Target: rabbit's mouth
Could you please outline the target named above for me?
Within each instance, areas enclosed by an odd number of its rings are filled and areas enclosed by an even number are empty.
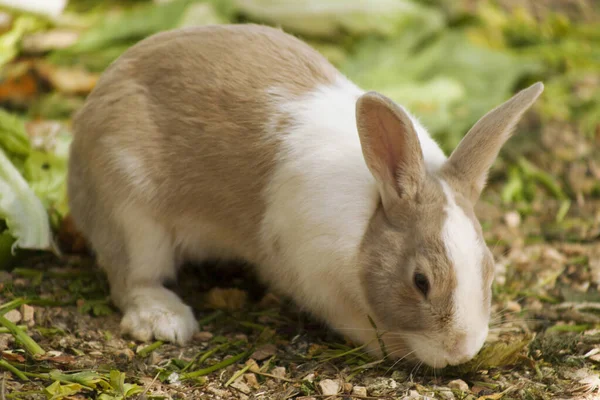
[[[415,357],[425,364],[433,368],[443,368],[449,365],[452,366],[463,364],[473,359],[482,348],[488,333],[488,329],[486,326],[485,329],[472,331],[467,333],[463,332],[451,332],[434,338],[426,336],[406,338],[407,344],[410,346]]]

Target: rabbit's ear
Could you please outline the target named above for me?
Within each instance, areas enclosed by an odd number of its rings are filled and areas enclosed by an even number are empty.
[[[359,98],[356,105],[356,114],[358,131],[365,160],[368,167],[378,184],[382,198],[384,209],[388,210],[400,199],[408,199],[414,197],[425,178],[425,169],[422,151],[416,131],[410,118],[403,109],[386,97],[374,92],[367,92]]]
[[[543,92],[544,86],[539,82],[523,90],[501,105],[489,112],[476,123],[459,144],[443,167],[443,173],[454,182],[459,190],[474,203],[477,201],[486,183],[489,169],[497,157],[501,148],[510,137],[513,130],[523,115]]]

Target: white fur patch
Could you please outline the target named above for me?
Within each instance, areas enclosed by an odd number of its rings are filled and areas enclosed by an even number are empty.
[[[109,154],[114,167],[125,175],[131,183],[131,187],[143,194],[147,195],[155,190],[154,186],[149,177],[148,168],[140,157],[118,140],[110,136],[102,139],[106,144],[106,148],[110,149]]]
[[[467,335],[465,346],[474,351],[478,350],[482,342],[480,332],[485,331],[487,334],[487,325],[488,319],[484,310],[484,301],[482,267],[484,252],[484,246],[479,237],[471,220],[457,204],[451,189],[445,181],[441,182],[447,201],[446,209],[447,217],[442,230],[442,239],[446,248],[447,255],[454,269],[457,283],[454,296],[455,313],[454,318],[454,329]]]
[[[332,326],[358,341],[371,339],[372,329],[366,318],[368,306],[361,287],[356,256],[366,229],[378,203],[379,197],[376,183],[365,163],[356,126],[356,100],[365,92],[341,76],[334,85],[316,88],[313,92],[295,99],[277,88],[271,88],[268,93],[283,115],[293,116],[293,127],[286,132],[268,132],[282,138],[283,142],[276,170],[264,193],[268,206],[261,228],[263,244],[272,257],[264,263],[260,273],[276,288],[285,293],[291,293],[296,301],[324,319]],[[428,169],[437,169],[447,159],[439,147],[416,120],[415,125]],[[276,129],[279,116],[266,123],[272,129]]]

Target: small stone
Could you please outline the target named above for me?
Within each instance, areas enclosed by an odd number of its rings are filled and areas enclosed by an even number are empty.
[[[253,388],[257,388],[260,386],[257,380],[257,378],[255,374],[253,373],[247,373],[243,375],[244,379],[245,380],[247,385]]]
[[[15,310],[13,309],[4,314],[4,317],[11,322],[16,324],[16,323],[20,322],[22,318],[21,313],[17,310]]]
[[[239,340],[247,342],[248,340],[248,338],[246,334],[240,333],[241,334],[237,334],[233,337],[237,340]]]
[[[308,381],[309,383],[313,383],[313,382],[315,378],[315,374],[313,373],[311,373],[307,375],[303,378],[304,381]]]
[[[13,280],[13,286],[18,287],[25,287],[30,286],[30,281],[27,279],[21,278],[17,278]]]
[[[351,383],[347,382],[343,384],[343,392],[347,394],[351,393],[352,391],[353,385]]]
[[[590,356],[589,359],[595,362],[600,362],[600,354],[597,354]]]
[[[463,392],[468,392],[469,388],[468,384],[464,381],[459,379],[452,381],[448,383],[448,387],[451,389],[455,390],[459,390]]]
[[[26,304],[21,305],[21,312],[23,320],[23,322],[27,324],[27,326],[32,327],[35,323],[34,317],[35,313],[35,309],[33,307]]]
[[[454,394],[453,393],[449,388],[443,387],[444,388],[440,388],[438,393],[439,393],[440,398],[447,400],[454,400],[455,398]]]
[[[506,308],[504,309],[508,312],[516,313],[521,311],[522,308],[521,307],[519,303],[515,301],[508,301],[506,304]]]
[[[251,358],[246,361],[245,365],[249,366],[249,370],[252,372],[259,372],[260,370],[260,368],[254,359]]]
[[[340,389],[340,383],[336,380],[326,379],[319,382],[319,387],[320,387],[323,394],[323,395],[327,396],[331,396],[336,395],[339,393]]]
[[[247,292],[234,288],[212,288],[206,295],[206,303],[213,308],[234,311],[242,309],[245,305],[247,300]]]
[[[506,223],[509,227],[514,228],[518,227],[521,223],[521,218],[519,213],[515,211],[511,211],[504,215],[504,219]]]
[[[127,348],[121,348],[123,349],[118,349],[114,351],[114,355],[120,358],[121,358],[125,359],[129,361],[133,360],[135,354],[134,353],[131,349]]]
[[[423,399],[423,395],[422,397],[416,390],[410,390],[407,396],[403,397],[402,400],[408,400]]]
[[[228,399],[232,396],[230,396],[230,392],[213,387],[209,387],[208,390],[208,391],[217,396],[219,396],[224,399]]]
[[[368,384],[367,389],[371,396],[383,396],[387,395],[391,392],[397,387],[397,383],[394,379],[379,377],[374,379],[371,383]]]
[[[249,394],[251,391],[250,387],[240,379],[241,377],[237,379],[230,385],[230,386],[244,394]]]
[[[354,386],[352,390],[352,394],[355,396],[367,397],[367,391],[366,387],[360,386]]]
[[[287,368],[279,366],[281,367],[275,367],[271,372],[272,375],[279,378],[284,378],[286,374],[286,369]]]
[[[408,374],[404,371],[399,370],[395,370],[390,377],[396,381],[401,381],[401,382],[409,380]]]
[[[194,334],[193,338],[201,342],[206,342],[210,341],[213,337],[213,335],[211,332],[205,331],[201,331]]]
[[[4,351],[7,350],[14,341],[14,337],[10,334],[0,334],[0,351]]]
[[[263,346],[262,346],[255,351],[252,355],[251,358],[255,360],[260,361],[264,360],[276,354],[277,349],[275,345],[271,344],[267,344]]]
[[[162,357],[157,353],[159,352],[152,352],[149,357],[148,364],[151,365],[157,365],[162,361]]]

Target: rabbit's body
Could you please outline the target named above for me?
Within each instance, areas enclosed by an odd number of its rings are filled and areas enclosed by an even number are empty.
[[[373,160],[386,145],[368,147],[371,137],[362,133],[357,100],[368,95],[345,78],[319,54],[295,38],[271,28],[247,25],[195,28],[158,34],[134,46],[106,71],[75,120],[69,177],[69,193],[73,218],[98,255],[98,263],[107,271],[114,301],[124,312],[122,327],[135,337],[146,341],[153,336],[182,343],[188,340],[197,326],[191,310],[161,284],[174,276],[181,261],[212,258],[241,259],[251,262],[265,282],[352,339],[379,347],[367,316],[383,327],[391,326],[382,310],[392,307],[392,315],[404,307],[377,296],[389,296],[388,289],[377,289],[384,274],[386,281],[403,272],[376,272],[371,264],[394,265],[407,246],[388,225],[385,215],[394,222],[421,214],[420,221],[407,221],[405,229],[416,223],[446,247],[439,259],[449,266],[459,260],[465,267],[453,273],[450,267],[438,269],[453,276],[438,303],[451,304],[464,321],[453,326],[462,333],[477,328],[468,348],[457,353],[457,360],[469,359],[481,346],[487,332],[490,274],[480,267],[488,255],[476,221],[453,191],[460,187],[451,176],[443,178],[447,158],[423,128],[402,109],[402,124],[414,127],[415,142],[400,143],[398,155],[412,148],[422,150],[423,182],[419,193],[437,207],[434,218],[412,203],[392,200]],[[410,332],[433,325],[427,316],[414,323],[409,319],[392,329],[409,332],[386,338],[386,343],[403,355],[412,349],[429,364],[438,366],[457,362],[451,357],[439,357],[417,344]],[[408,310],[393,322],[404,321],[414,310]],[[390,122],[385,114],[381,127]]]

